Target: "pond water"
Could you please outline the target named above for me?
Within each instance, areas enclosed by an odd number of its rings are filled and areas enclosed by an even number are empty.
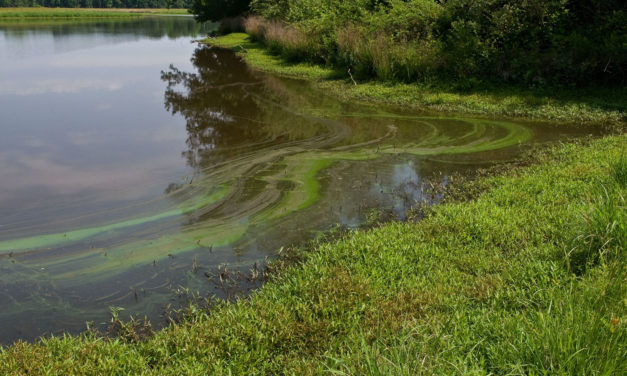
[[[276,254],[281,247],[301,243],[334,226],[357,227],[375,208],[390,211],[402,219],[409,206],[432,199],[428,184],[447,185],[449,176],[513,159],[528,145],[592,133],[593,129],[518,121],[409,113],[394,109],[342,103],[313,89],[303,82],[276,78],[252,70],[231,52],[192,43],[204,31],[188,17],[158,17],[132,20],[78,23],[0,23],[0,342],[35,338],[43,334],[84,331],[86,322],[104,323],[111,307],[124,307],[126,314],[146,315],[156,323],[178,289],[221,295],[207,277],[222,267],[247,270]]]

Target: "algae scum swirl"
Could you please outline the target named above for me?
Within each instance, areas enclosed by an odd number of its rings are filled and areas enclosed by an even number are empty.
[[[63,330],[77,331],[85,328],[85,321],[105,322],[110,306],[126,307],[128,312],[157,319],[178,287],[203,293],[215,292],[206,277],[222,265],[245,269],[275,254],[280,247],[305,241],[339,223],[347,227],[359,226],[373,209],[393,210],[401,219],[409,205],[432,200],[423,189],[426,181],[446,184],[450,173],[470,170],[514,157],[525,144],[589,132],[582,127],[556,129],[549,125],[502,120],[408,114],[368,106],[342,103],[313,90],[303,82],[275,78],[253,71],[230,51],[191,45],[186,40],[179,53],[185,60],[163,59],[150,63],[136,56],[115,70],[119,74],[132,66],[158,66],[160,73],[147,84],[122,74],[118,87],[94,79],[95,71],[84,73],[91,78],[74,92],[47,88],[28,89],[26,83],[0,92],[8,114],[25,95],[38,111],[45,111],[46,94],[70,103],[77,94],[90,103],[76,120],[75,128],[67,130],[67,112],[60,115],[60,132],[67,136],[55,144],[55,136],[41,142],[25,131],[3,145],[0,208],[3,217],[0,229],[0,340],[5,342]],[[176,38],[151,45],[131,45],[114,52],[121,54],[177,53],[162,47]],[[43,115],[12,116],[16,124],[2,124],[7,134],[21,123],[37,123]],[[159,98],[160,111],[155,111],[152,93],[157,84],[161,87]],[[117,44],[102,46],[103,54],[111,54]],[[97,95],[83,90],[102,84]],[[37,155],[39,149],[51,140],[50,149]],[[85,53],[71,50],[73,60]],[[136,114],[159,113],[146,119]],[[58,58],[58,67],[71,62]],[[16,86],[3,77],[5,87]],[[14,145],[30,145],[29,152]],[[111,131],[111,141],[101,140]],[[64,148],[67,138],[76,141]],[[41,171],[53,170],[54,177]]]

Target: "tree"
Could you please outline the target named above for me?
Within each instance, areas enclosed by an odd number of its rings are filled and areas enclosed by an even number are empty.
[[[249,8],[251,0],[193,0],[190,10],[194,15],[197,21],[201,22],[210,21],[216,22],[228,18],[240,16],[246,13]]]

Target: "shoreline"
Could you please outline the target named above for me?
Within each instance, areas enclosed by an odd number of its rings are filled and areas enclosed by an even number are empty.
[[[449,202],[431,207],[420,222],[391,222],[369,230],[356,230],[339,239],[319,243],[299,261],[278,266],[279,272],[248,298],[229,303],[217,303],[208,310],[190,305],[183,321],[153,333],[139,321],[117,322],[116,338],[109,338],[87,333],[77,336],[53,337],[30,343],[18,342],[0,349],[0,374],[42,373],[52,368],[54,374],[276,374],[280,373],[317,374],[332,371],[342,374],[362,374],[373,364],[385,374],[404,368],[411,374],[422,372],[440,374],[462,369],[482,373],[532,372],[566,374],[588,373],[621,374],[627,370],[623,350],[627,337],[626,270],[623,259],[627,216],[624,211],[627,186],[627,134],[584,141],[573,141],[537,151],[530,166],[512,168],[494,176],[482,177],[470,185],[481,192],[469,201]],[[581,237],[605,239],[598,243],[580,242]],[[615,223],[613,232],[607,233],[606,221]]]
[[[183,321],[154,332],[139,320],[125,323],[113,316],[116,337],[110,338],[87,332],[82,335],[46,338],[30,343],[20,342],[0,348],[0,374],[156,374],[408,374],[596,374],[619,375],[627,373],[627,290],[625,265],[627,176],[627,133],[592,139],[571,141],[536,150],[529,166],[511,167],[469,183],[470,200],[450,201],[430,207],[419,222],[390,222],[371,229],[353,231],[338,239],[321,242],[295,262],[276,266],[279,271],[249,297],[229,303],[218,302],[208,310],[190,304]],[[388,85],[389,91],[368,94],[369,88],[384,84],[354,84],[341,78],[329,78],[333,71],[303,64],[285,64],[244,40],[230,38],[231,48],[242,49],[241,54],[256,68],[293,78],[304,78],[346,100],[358,100],[362,94],[375,103],[389,104],[389,96],[398,94],[406,86]],[[530,102],[508,107],[507,102],[497,101],[496,110],[533,119],[590,122],[623,130],[625,114],[584,108],[574,114],[569,106],[535,111]],[[476,108],[463,96],[445,99],[437,105],[425,99],[414,104],[411,93],[397,100],[410,106],[483,115],[480,104],[487,100],[485,96],[477,96]],[[229,49],[225,38],[215,42]]]
[[[567,90],[550,96],[546,93],[512,87],[500,87],[484,89],[466,93],[435,87],[429,88],[417,84],[395,83],[376,81],[370,81],[362,83],[353,82],[346,72],[339,72],[330,68],[306,63],[292,63],[269,53],[263,45],[257,42],[252,42],[246,33],[233,33],[222,36],[204,39],[201,43],[221,48],[233,50],[254,68],[264,72],[283,77],[308,81],[316,88],[335,96],[340,100],[393,106],[407,109],[432,112],[526,119],[542,121],[597,124],[606,128],[618,131],[626,130],[627,114],[627,90],[618,88],[604,89]]]

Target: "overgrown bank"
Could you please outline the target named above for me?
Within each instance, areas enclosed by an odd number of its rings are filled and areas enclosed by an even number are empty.
[[[536,157],[540,164],[479,181],[485,192],[470,202],[435,206],[420,223],[391,223],[367,232],[356,232],[339,241],[322,245],[306,255],[303,263],[287,269],[246,300],[219,306],[208,312],[192,311],[185,322],[167,328],[144,342],[134,343],[132,335],[112,340],[89,336],[46,339],[34,344],[18,343],[0,351],[0,374],[217,374],[476,374],[504,374],[621,375],[627,373],[627,272],[624,264],[627,247],[627,213],[625,199],[627,192],[627,135],[617,135],[593,141],[560,145]]]
[[[359,101],[389,104],[420,110],[476,114],[484,116],[509,117],[522,117],[545,120],[554,120],[570,122],[592,122],[615,128],[624,128],[627,120],[627,92],[624,88],[568,89],[539,91],[500,86],[489,89],[463,91],[428,85],[374,81],[354,82],[342,71],[326,66],[304,62],[296,62],[290,61],[266,48],[262,43],[253,41],[246,33],[234,33],[205,40],[204,42],[218,47],[232,49],[238,53],[253,67],[272,74],[311,81],[315,86],[346,101]]]
[[[542,88],[585,87],[596,85],[622,87],[627,81],[627,47],[624,42],[627,37],[627,14],[622,0],[414,0],[329,0],[322,2],[315,0],[193,0],[191,8],[197,19],[219,21],[229,17],[250,15],[244,25],[246,32],[274,52],[291,61],[307,61],[335,67],[345,72],[348,68],[356,78],[400,82],[448,85],[460,90],[496,85]],[[224,29],[237,27],[236,23],[224,22]]]

